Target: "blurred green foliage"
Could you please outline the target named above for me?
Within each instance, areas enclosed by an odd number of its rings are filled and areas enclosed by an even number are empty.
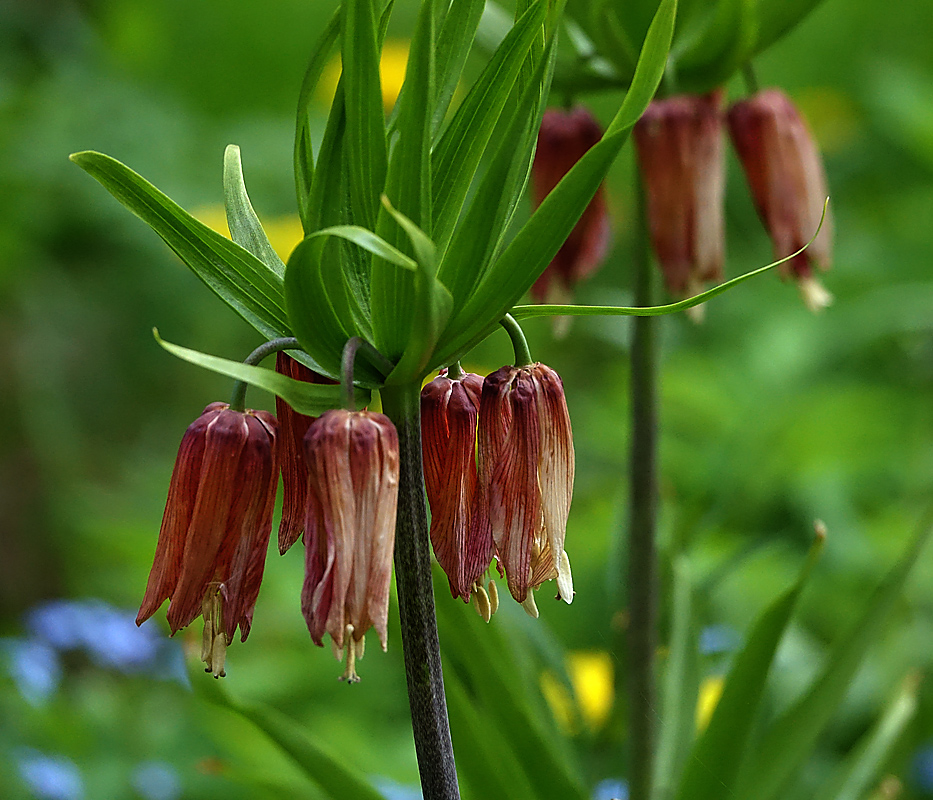
[[[257,342],[255,334],[225,309],[149,231],[66,160],[68,153],[87,148],[108,151],[151,179],[188,209],[220,204],[223,146],[240,144],[253,203],[264,220],[294,211],[291,163],[293,108],[307,53],[334,4],[101,0],[7,1],[0,13],[0,415],[0,637],[23,637],[27,610],[50,598],[96,598],[133,610],[145,584],[177,441],[204,404],[227,396],[228,381],[173,360],[150,337],[153,324],[169,339],[229,358],[242,358]],[[665,544],[684,541],[703,590],[699,621],[746,633],[753,618],[794,579],[818,517],[830,532],[766,691],[766,706],[788,707],[820,666],[827,648],[904,546],[933,488],[933,279],[928,266],[933,247],[933,55],[929,47],[933,8],[926,0],[905,0],[895,8],[862,0],[825,0],[801,27],[755,61],[761,83],[782,85],[804,109],[824,149],[836,216],[837,262],[826,280],[837,304],[815,318],[776,277],[764,277],[712,301],[702,327],[681,317],[664,320],[662,485]],[[15,763],[25,749],[70,757],[84,777],[86,797],[148,797],[132,784],[139,763],[164,761],[178,771],[186,797],[319,797],[295,766],[245,722],[195,698],[183,684],[118,671],[71,652],[58,687],[46,701],[30,704],[0,667],[0,795],[28,797]],[[618,631],[624,593],[620,528],[625,517],[628,321],[580,318],[565,340],[554,341],[547,321],[527,322],[532,352],[563,375],[576,436],[578,475],[567,540],[579,593],[570,608],[543,603],[535,637],[573,651],[605,651]],[[339,665],[310,643],[299,610],[301,556],[270,557],[250,642],[230,648],[227,690],[239,699],[263,701],[303,722],[334,751],[372,776],[410,786],[417,782],[396,616],[387,655],[372,651],[361,666],[364,681],[350,690],[336,683]],[[933,560],[928,552],[807,770],[814,787],[870,725],[905,673],[929,666],[933,621]],[[627,149],[613,171],[610,190],[616,245],[612,260],[579,294],[579,302],[626,302],[631,224],[631,155]],[[770,261],[770,245],[755,216],[736,163],[730,164],[727,206],[730,275]],[[920,713],[887,768],[906,777],[903,798],[933,798],[933,691],[921,691]],[[618,706],[603,730],[577,729],[573,746],[590,786],[626,773],[619,756],[625,710]],[[514,677],[556,739],[534,666],[518,663]],[[497,334],[476,351],[468,368],[493,370],[510,357],[505,334]],[[530,635],[524,622],[507,612],[492,623],[497,643]],[[442,637],[474,612],[440,594]],[[721,674],[729,654],[704,655],[703,674]],[[399,1],[397,37],[413,19],[415,3]],[[606,120],[619,97],[586,98]],[[271,399],[253,390],[250,402],[271,407]]]

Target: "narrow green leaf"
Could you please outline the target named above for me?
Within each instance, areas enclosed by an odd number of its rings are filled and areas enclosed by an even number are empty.
[[[202,679],[192,681],[198,695],[208,702],[233,712],[247,720],[261,730],[286,754],[296,763],[312,782],[322,790],[333,800],[384,800],[383,795],[371,785],[364,775],[327,750],[325,746],[310,734],[308,729],[270,707],[257,703],[240,703],[233,700],[225,689],[216,681]]]
[[[510,216],[523,192],[533,154],[541,117],[547,100],[547,92],[538,89],[536,83],[546,88],[548,68],[553,62],[553,38],[538,66],[537,80],[528,86],[513,110],[484,174],[477,184],[444,254],[438,271],[439,279],[450,289],[456,309],[461,307],[473,289],[482,279],[499,242],[506,231]]]
[[[314,230],[309,212],[309,200],[314,174],[314,158],[311,140],[311,107],[315,89],[334,49],[340,29],[339,8],[334,14],[322,33],[311,55],[302,83],[299,96],[294,147],[294,168],[299,214],[305,233],[309,233]]]
[[[233,241],[254,255],[280,278],[284,277],[285,265],[273,248],[250,202],[244,180],[239,146],[228,144],[224,154],[224,193],[227,222]]]
[[[142,177],[115,159],[100,153],[86,151],[70,155],[71,160],[100,182],[115,198],[149,225],[203,282],[242,317],[268,339],[292,335],[285,310],[282,278],[247,250],[198,221]]]
[[[348,190],[354,222],[371,230],[375,230],[379,199],[384,189],[387,167],[386,133],[379,68],[380,50],[377,35],[375,1],[371,0],[348,0],[342,5],[341,22],[344,104],[346,119],[346,136],[345,143],[348,171]]]
[[[413,295],[408,313],[402,317],[410,326],[404,351],[388,381],[398,383],[419,379],[423,376],[438,339],[450,315],[452,308],[452,298],[449,291],[436,278],[435,250],[433,242],[412,221],[392,207],[387,198],[383,197],[383,204],[387,211],[409,239],[416,255],[418,267],[413,280]]]
[[[815,796],[818,800],[859,800],[865,796],[901,735],[917,711],[920,674],[911,674],[903,682],[896,695],[891,701],[874,727],[864,735],[855,749],[843,764],[838,772]]]
[[[348,339],[355,335],[371,342],[372,332],[364,308],[359,305],[344,272],[326,265],[325,254],[329,238],[334,237],[350,242],[369,252],[391,259],[400,266],[410,269],[415,265],[413,261],[372,232],[356,226],[333,226],[313,233],[296,247],[289,259],[285,277],[286,299],[294,330],[303,347],[332,375],[339,375],[342,349]],[[377,388],[382,385],[384,377],[366,362],[359,362],[355,373],[361,385]]]
[[[517,320],[545,316],[657,316],[672,313],[698,305],[746,281],[796,257],[809,247],[819,233],[825,220],[829,201],[827,197],[824,205],[819,226],[809,241],[797,251],[783,258],[739,276],[692,297],[674,303],[657,306],[643,307],[562,305],[551,305],[547,304],[515,306],[509,313]]]
[[[620,108],[600,142],[590,149],[548,196],[496,261],[468,302],[455,316],[444,338],[448,344],[436,359],[444,362],[487,335],[538,277],[562,245],[597,190],[612,162],[627,139],[630,130],[650,102],[662,78],[673,31],[677,0],[662,0],[647,34],[631,86]]]
[[[867,652],[878,639],[881,630],[920,554],[933,532],[933,508],[925,516],[909,547],[868,599],[864,612],[830,649],[824,667],[805,694],[776,720],[767,730],[755,753],[749,755],[742,767],[737,786],[737,795],[745,800],[776,800],[789,780],[797,774],[811,753],[815,743],[843,699]]]
[[[477,798],[484,797],[507,798],[511,800],[539,800],[526,773],[526,768],[534,768],[534,764],[523,764],[517,757],[508,739],[499,728],[495,719],[490,717],[472,701],[455,671],[448,668],[445,672],[445,688],[450,718],[451,734],[456,756],[458,773],[466,784],[473,789],[472,796]]]
[[[445,671],[454,670],[465,685],[470,686],[473,693],[471,700],[499,729],[513,748],[519,763],[532,766],[526,773],[537,797],[567,800],[588,800],[588,795],[581,778],[564,756],[551,734],[544,729],[540,716],[530,706],[520,684],[515,683],[516,664],[510,663],[510,649],[502,629],[501,618],[511,610],[501,606],[493,624],[488,625],[471,609],[450,600],[449,596],[437,600],[437,613],[445,648]]]
[[[434,25],[436,0],[426,0],[422,4],[410,48],[405,81],[398,101],[399,117],[398,133],[388,170],[385,192],[402,213],[429,236],[431,232],[432,210],[430,161],[430,129],[434,97]],[[372,315],[375,345],[391,360],[399,358],[407,346],[408,336],[413,324],[414,276],[400,272],[396,265],[377,258],[373,260],[371,276]],[[379,212],[376,230],[389,241],[407,250],[407,238],[384,204]]]
[[[757,54],[764,51],[799,24],[811,12],[820,4],[823,0],[758,0],[757,4],[758,18],[758,41],[755,49]]]
[[[484,0],[453,0],[437,36],[436,69],[437,96],[436,98],[431,131],[432,138],[437,134],[443,122],[458,84],[484,9]]]
[[[546,3],[537,3],[519,19],[500,45],[459,107],[435,146],[432,158],[435,222],[433,237],[440,253],[445,250],[474,176],[505,105],[511,95],[530,47],[540,31],[545,17]]]
[[[652,786],[652,800],[669,800],[674,797],[684,764],[694,738],[696,727],[696,709],[700,676],[692,582],[687,557],[681,554],[675,558],[673,566],[673,617],[667,665],[662,686],[661,703],[663,724],[660,729]]]
[[[822,548],[824,537],[820,536],[815,540],[801,574],[795,584],[779,596],[757,619],[742,650],[737,654],[710,722],[694,746],[687,761],[677,795],[678,800],[720,800],[724,797],[747,796],[733,793],[742,755],[747,744],[778,644],[783,636],[799,596]]]
[[[268,369],[225,359],[196,351],[163,340],[153,328],[154,339],[166,350],[180,359],[209,370],[263,389],[282,398],[297,412],[311,416],[318,416],[325,411],[342,406],[341,389],[339,385],[312,384],[294,379]],[[371,392],[357,387],[354,394],[358,407],[363,407],[371,401]]]

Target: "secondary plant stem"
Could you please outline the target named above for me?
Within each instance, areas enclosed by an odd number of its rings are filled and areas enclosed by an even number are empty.
[[[657,605],[656,535],[658,486],[657,465],[658,417],[657,366],[657,320],[647,316],[634,318],[631,352],[631,375],[630,390],[631,412],[630,485],[628,547],[628,621],[629,787],[631,800],[649,800],[651,795],[652,769],[655,745],[655,668]],[[652,305],[653,268],[646,225],[644,192],[639,180],[637,202],[636,242],[633,259],[635,273],[634,292],[635,306]]]
[[[383,409],[398,429],[400,452],[400,477],[395,548],[395,568],[407,681],[414,738],[424,800],[459,800],[459,791],[448,721],[435,612],[430,557],[428,528],[423,479],[420,419],[420,383],[384,387],[382,391]]]
[[[259,346],[242,362],[251,366],[257,365],[269,355],[284,350],[290,350],[300,349],[300,344],[295,337],[285,337],[268,341]],[[245,407],[245,397],[248,384],[243,381],[235,381],[230,404],[230,408],[237,411],[243,411]]]

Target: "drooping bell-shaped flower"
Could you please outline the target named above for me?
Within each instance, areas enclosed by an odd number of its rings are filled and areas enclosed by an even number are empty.
[[[309,491],[305,537],[306,574],[302,595],[302,609],[313,641],[322,647],[325,633],[330,634],[337,658],[346,647],[347,661],[343,679],[356,682],[355,661],[363,655],[364,633],[373,626],[385,651],[387,644],[387,619],[394,541],[399,475],[399,450],[397,430],[385,415],[365,411],[355,412],[340,409],[327,411],[310,426],[304,441],[309,473]]]
[[[682,95],[653,101],[635,126],[634,139],[647,201],[647,217],[653,247],[668,290],[677,297],[688,297],[703,292],[705,282],[722,280],[724,259],[724,223],[723,204],[725,171],[722,93],[718,91],[707,95]]]
[[[205,621],[204,659],[217,677],[223,674],[224,651],[239,626],[242,641],[247,638],[261,581],[271,529],[276,487],[275,453],[277,420],[265,411],[235,411],[223,403],[212,403],[185,432],[174,467],[154,561],[136,624],[140,624],[153,614],[166,598],[171,600],[167,615],[172,634],[203,613]]]
[[[476,456],[476,434],[483,380],[479,375],[469,373],[455,380],[443,375],[425,386],[421,393],[422,443],[426,492],[431,509],[430,537],[436,558],[448,577],[452,595],[469,602],[473,588],[482,594],[486,591],[477,583],[492,561],[493,543],[490,527],[474,525],[477,479]]]
[[[601,265],[608,251],[611,235],[604,186],[600,186],[565,242],[531,289],[532,298],[538,303],[561,303],[572,302],[572,291],[575,284],[588,276]],[[581,106],[569,111],[549,108],[543,116],[531,173],[532,198],[536,208],[590,148],[600,141],[602,134],[600,125],[588,110]]]
[[[278,534],[278,550],[284,554],[304,532],[307,505],[308,473],[303,441],[309,427],[315,418],[295,412],[287,402],[276,395],[276,413],[279,425],[278,461],[282,476],[283,492],[282,514]],[[276,372],[298,380],[316,384],[332,384],[336,382],[318,374],[283,352],[279,351],[276,357]]]
[[[488,376],[483,383],[478,431],[479,493],[477,524],[489,526],[511,594],[533,617],[538,615],[531,591],[547,580],[557,578],[558,597],[569,603],[573,600],[572,576],[564,542],[574,480],[574,452],[570,421],[561,380],[556,372],[541,363],[519,367],[505,366]]]
[[[779,89],[766,89],[731,106],[727,117],[731,138],[743,167],[756,208],[772,240],[776,259],[786,257],[803,247],[817,231],[827,195],[827,183],[822,161],[816,143],[805,122],[790,99]],[[829,305],[833,298],[814,275],[814,269],[825,270],[830,267],[832,251],[832,224],[829,210],[817,237],[805,251],[779,267],[783,276],[796,281],[806,305],[814,312]]]

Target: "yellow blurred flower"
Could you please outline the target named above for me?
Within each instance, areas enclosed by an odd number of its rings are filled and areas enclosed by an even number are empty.
[[[577,733],[576,719],[582,719],[589,731],[597,731],[604,725],[614,702],[613,666],[610,654],[604,651],[581,651],[570,653],[567,658],[567,670],[573,690],[572,695],[567,689],[551,672],[543,672],[541,678],[541,690],[560,728],[569,734]]]
[[[388,40],[383,47],[380,62],[380,74],[383,103],[386,113],[390,112],[394,106],[400,92],[406,73],[409,50],[409,42],[398,40]],[[341,61],[338,54],[326,67],[318,86],[318,95],[322,102],[329,104],[334,96],[341,72]]]
[[[264,229],[272,247],[283,261],[287,261],[288,257],[304,236],[300,220],[297,215],[285,215],[262,223]],[[203,207],[192,212],[192,216],[217,232],[230,239],[230,235],[223,206],[216,205]]]
[[[720,676],[709,676],[703,680],[700,686],[696,710],[696,725],[698,733],[706,728],[721,697],[724,685],[724,678]]]

